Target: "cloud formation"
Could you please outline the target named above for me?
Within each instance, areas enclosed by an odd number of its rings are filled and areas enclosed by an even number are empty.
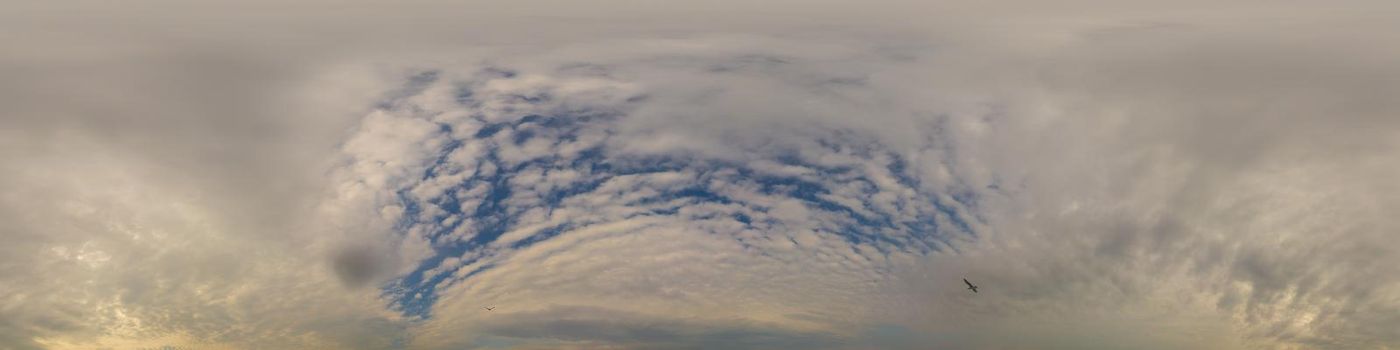
[[[7,115],[0,129],[0,235],[0,348],[487,348],[879,348],[1389,349],[1400,346],[1400,224],[1388,211],[1400,206],[1400,166],[1399,69],[1392,5],[1357,1],[1349,6],[1278,6],[1256,1],[1211,11],[1143,2],[1134,8],[1086,1],[1063,7],[1001,2],[972,6],[909,4],[704,5],[523,3],[514,6],[410,4],[388,10],[347,3],[337,10],[212,3],[227,20],[180,5],[148,3],[110,16],[83,15],[52,5],[24,5],[17,11],[58,25],[2,14],[5,41],[29,49],[0,60]],[[98,40],[93,31],[120,27],[119,40]],[[981,285],[978,295],[962,290],[961,277]]]

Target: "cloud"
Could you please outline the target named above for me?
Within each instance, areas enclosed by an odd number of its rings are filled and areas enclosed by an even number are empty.
[[[575,4],[542,1],[503,6],[412,3],[390,8],[353,4],[288,6],[213,4],[202,10],[152,2],[117,10],[106,4],[28,4],[0,17],[0,38],[17,52],[0,60],[5,117],[0,123],[0,235],[0,349],[192,346],[236,348],[919,348],[1393,348],[1400,342],[1400,275],[1395,232],[1397,121],[1394,27],[1388,3],[1359,1],[1333,6],[1245,2],[1207,12],[1180,3],[1083,1],[1054,6],[1009,1],[935,6],[921,3]],[[961,290],[961,277],[983,286],[977,295]]]
[[[705,59],[669,65],[658,77],[629,82],[606,77],[655,69],[643,55],[632,64],[576,76],[562,63],[560,73],[503,67],[482,67],[462,73],[437,70],[431,83],[410,82],[419,93],[396,97],[370,116],[353,140],[386,138],[394,143],[437,147],[362,146],[352,141],[343,148],[348,162],[333,176],[344,181],[334,198],[357,203],[373,197],[374,207],[327,204],[373,216],[393,207],[393,215],[377,217],[400,232],[399,240],[432,242],[432,253],[407,259],[418,266],[387,289],[395,309],[423,319],[412,346],[452,347],[500,332],[512,338],[550,337],[554,335],[477,328],[491,315],[552,314],[554,308],[589,308],[623,313],[652,322],[695,323],[726,329],[725,322],[751,323],[839,340],[844,316],[862,309],[851,301],[876,290],[891,271],[968,234],[968,204],[917,185],[901,157],[869,137],[846,136],[836,127],[785,129],[794,125],[782,120],[769,142],[755,144],[754,135],[733,134],[734,145],[672,143],[673,148],[638,148],[634,144],[667,129],[629,130],[637,109],[694,110],[686,95],[725,87],[704,85],[678,91],[642,92],[653,81],[670,80],[669,71],[710,70],[715,64]],[[642,346],[611,335],[575,340],[623,346]],[[496,305],[501,311],[483,314],[486,305]],[[395,132],[411,124],[416,133]],[[827,133],[822,139],[808,139],[812,133]],[[719,138],[731,131],[715,127]],[[674,109],[654,106],[674,102]]]
[[[142,171],[139,163],[75,141],[66,147],[84,149],[82,158],[28,162],[24,168],[10,169],[13,182],[29,185],[15,188],[4,197],[6,236],[14,240],[5,246],[5,346],[14,348],[119,347],[157,347],[167,345],[196,345],[210,347],[378,347],[398,333],[397,315],[381,312],[374,294],[343,292],[323,270],[297,268],[317,265],[294,253],[293,247],[262,240],[262,235],[239,231],[206,209],[209,202],[169,183],[153,183],[146,179],[162,177]],[[290,319],[285,310],[294,306],[306,314]]]

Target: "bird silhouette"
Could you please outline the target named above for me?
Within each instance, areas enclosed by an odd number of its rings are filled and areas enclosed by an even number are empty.
[[[485,310],[490,311],[494,310],[495,307],[484,307]]]
[[[967,284],[968,288],[969,289],[975,293],[978,293],[978,287],[974,285],[968,281],[964,278],[963,281]]]

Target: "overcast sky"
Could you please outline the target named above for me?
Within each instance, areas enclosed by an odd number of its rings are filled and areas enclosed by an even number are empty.
[[[1062,349],[1400,349],[1400,35],[1400,5],[1392,1],[766,1],[300,1],[77,1],[9,1],[0,8],[0,174],[0,349]]]

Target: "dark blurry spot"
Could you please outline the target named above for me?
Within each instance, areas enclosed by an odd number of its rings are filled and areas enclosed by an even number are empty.
[[[493,67],[489,67],[482,70],[482,73],[490,77],[503,78],[507,79],[516,77],[518,74],[515,70],[504,69]]]
[[[336,253],[333,258],[332,265],[339,279],[348,286],[353,287],[362,286],[371,281],[379,271],[381,263],[380,259],[370,248],[349,248]]]

